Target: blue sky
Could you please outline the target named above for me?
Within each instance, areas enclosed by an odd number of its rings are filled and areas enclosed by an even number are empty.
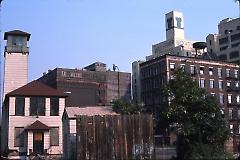
[[[100,61],[106,63],[110,69],[113,63],[117,65],[121,71],[131,72],[131,64],[134,60],[145,59],[145,56],[151,54],[151,45],[159,42],[165,40],[165,26],[164,22],[165,14],[170,11],[175,10],[183,12],[185,28],[185,35],[186,39],[204,41],[206,36],[210,33],[217,33],[217,24],[224,18],[231,17],[235,18],[239,15],[238,6],[233,0],[202,0],[198,1],[194,0],[3,0],[1,16],[1,24],[2,32],[18,29],[28,32],[32,34],[29,43],[30,50],[29,61],[29,80],[36,79],[49,69],[53,69],[57,67],[81,68],[96,61]],[[2,49],[5,44],[2,33]]]

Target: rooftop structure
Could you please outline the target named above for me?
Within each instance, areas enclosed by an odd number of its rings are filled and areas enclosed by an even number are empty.
[[[150,60],[157,57],[167,54],[175,55],[192,57],[195,56],[200,55],[203,53],[200,49],[197,54],[193,46],[194,41],[192,41],[185,39],[184,28],[184,20],[183,15],[181,12],[175,11],[171,11],[165,15],[166,33],[166,40],[159,43],[153,45],[152,48],[152,55],[146,57],[146,60]]]

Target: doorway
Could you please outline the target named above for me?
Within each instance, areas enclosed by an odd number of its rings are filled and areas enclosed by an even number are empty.
[[[43,154],[44,150],[44,133],[42,132],[33,132],[33,152],[36,154]]]

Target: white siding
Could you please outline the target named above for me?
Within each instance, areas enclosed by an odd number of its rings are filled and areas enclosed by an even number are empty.
[[[3,89],[4,91],[3,96],[3,100],[6,94],[26,84],[27,84],[28,76],[28,54],[18,53],[9,53],[5,52],[5,57],[4,72],[4,76]]]
[[[45,131],[44,134],[44,149],[47,149],[49,154],[50,151],[50,146],[49,148],[50,144],[50,136],[49,131]]]
[[[48,116],[50,116],[50,98],[46,98],[46,103],[45,101],[46,105],[46,111],[45,115]]]
[[[10,97],[9,100],[9,107],[10,105],[9,110],[9,116],[11,116],[15,115],[15,97]]]
[[[25,97],[25,115],[28,116],[30,115],[30,111],[29,113],[30,109],[30,98],[29,97]]]
[[[33,152],[33,132],[28,132],[28,146],[27,153],[30,154],[29,152],[30,148]]]
[[[76,133],[76,119],[72,120],[70,120],[70,133]]]

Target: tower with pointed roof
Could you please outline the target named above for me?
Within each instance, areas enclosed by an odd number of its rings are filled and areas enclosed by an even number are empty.
[[[26,84],[27,84],[28,78],[28,61],[29,49],[27,43],[28,42],[30,38],[30,34],[19,30],[12,30],[14,31],[5,32],[4,36],[4,40],[7,40],[7,43],[5,47],[4,54],[4,67],[3,88],[3,101],[6,94]]]

